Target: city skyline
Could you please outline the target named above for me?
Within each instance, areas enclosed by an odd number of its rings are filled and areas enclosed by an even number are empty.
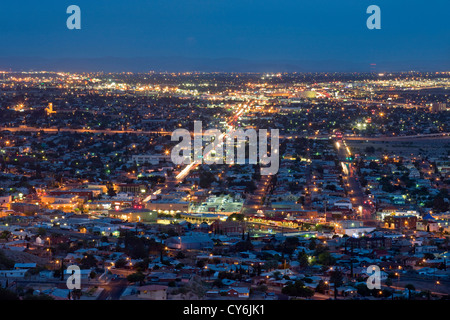
[[[387,301],[448,301],[450,297],[450,50],[449,1],[438,0],[428,3],[416,0],[403,3],[384,0],[310,1],[276,0],[160,0],[148,1],[27,0],[0,4],[0,271],[0,300],[30,301],[93,300],[145,301],[146,310],[162,311],[165,316],[254,317],[285,317],[299,315],[317,301],[334,315],[350,301],[359,306]]]
[[[275,72],[366,72],[375,70],[379,72],[416,71],[441,71],[450,69],[450,28],[445,20],[450,7],[446,1],[435,1],[433,6],[426,5],[420,1],[412,1],[405,4],[382,0],[373,3],[369,1],[324,1],[320,3],[265,0],[257,3],[250,1],[213,2],[200,0],[167,2],[157,1],[149,3],[139,1],[123,2],[100,1],[92,2],[81,0],[76,3],[81,9],[81,30],[69,30],[66,26],[67,14],[66,9],[73,2],[49,1],[43,4],[30,1],[24,1],[4,4],[0,16],[2,51],[0,55],[0,68],[6,70],[45,70],[78,72],[86,71],[124,72],[170,71]],[[381,29],[370,30],[365,26],[369,15],[365,11],[372,3],[381,7]]]

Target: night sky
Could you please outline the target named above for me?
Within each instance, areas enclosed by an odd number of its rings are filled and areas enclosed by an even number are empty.
[[[246,62],[260,62],[259,66],[282,62],[302,67],[306,69],[323,66],[331,68],[367,71],[371,62],[386,69],[402,66],[406,68],[450,70],[450,0],[411,1],[375,0],[316,0],[312,1],[288,0],[131,0],[124,1],[106,0],[65,0],[19,1],[3,1],[0,5],[0,68],[32,67],[33,59],[42,58],[59,63],[58,67],[64,69],[67,57],[73,59],[115,57],[130,62],[136,57],[151,58],[157,69],[162,57],[193,59],[203,60],[210,69],[219,58],[228,61],[227,68],[233,69],[233,59],[239,59],[239,66]],[[81,30],[69,30],[66,26],[67,15],[66,8],[74,3],[81,8]],[[381,30],[370,30],[366,28],[367,7],[374,4],[381,8]],[[139,69],[137,64],[132,67]]]

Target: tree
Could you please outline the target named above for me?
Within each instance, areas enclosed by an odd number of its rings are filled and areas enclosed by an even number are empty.
[[[234,213],[230,215],[229,215],[227,219],[227,221],[244,221],[245,215],[243,214],[238,213]]]
[[[7,230],[4,230],[0,235],[0,239],[3,239],[8,240],[11,234],[11,232]]]
[[[376,161],[371,161],[369,164],[369,169],[373,170],[377,170],[379,168],[378,163],[374,162]]]
[[[0,300],[19,300],[19,297],[12,291],[11,290],[0,287]]]
[[[282,293],[291,296],[300,297],[304,297],[308,298],[314,296],[314,290],[311,289],[305,286],[303,281],[299,280],[298,280],[293,283],[292,282],[288,283],[285,287],[282,288]]]
[[[97,261],[95,257],[91,254],[87,254],[81,261],[81,267],[84,268],[89,268],[96,267],[97,263]]]
[[[278,246],[278,251],[282,252],[283,254],[292,255],[298,245],[299,241],[298,238],[294,237],[288,237],[283,243]]]
[[[134,235],[127,231],[124,236],[120,240],[124,242],[125,248],[125,252],[129,255],[134,259],[143,259],[148,258],[150,252],[159,253],[164,247],[162,244],[157,242],[153,239],[149,239],[138,237]]]
[[[316,248],[316,240],[313,238],[311,238],[309,242],[308,249],[313,250],[317,249]]]
[[[113,185],[110,183],[108,183],[107,186],[107,193],[109,197],[113,197],[116,196],[117,193],[116,192],[114,189]]]
[[[391,278],[387,278],[385,282],[385,285],[389,287],[393,284],[393,282]]]
[[[371,295],[371,291],[367,286],[366,284],[359,284],[355,287],[357,288],[357,293],[361,296],[365,297]]]
[[[220,288],[224,287],[224,285],[221,279],[215,279],[212,285],[212,287],[215,287]]]
[[[415,290],[415,286],[412,284],[408,284],[404,287],[407,289],[408,289],[408,299],[411,299],[411,291],[414,291]]]
[[[45,236],[47,233],[46,229],[41,227],[39,229],[38,227],[37,235],[41,237]]]
[[[60,269],[55,269],[53,272],[53,277],[56,278],[60,278],[62,275],[62,273]]]
[[[266,292],[268,289],[267,285],[263,284],[260,284],[262,285],[258,285],[256,288],[256,291],[262,292]]]
[[[144,271],[148,269],[149,259],[146,259],[139,261],[134,264],[134,269],[138,271]]]
[[[435,259],[435,258],[434,254],[430,253],[426,252],[428,253],[424,253],[423,258],[426,260],[431,260]]]
[[[138,271],[138,272],[133,273],[127,276],[127,280],[130,282],[137,282],[142,283],[144,281],[145,277],[145,275],[141,272]]]
[[[278,262],[277,260],[269,260],[264,263],[264,269],[267,271],[269,271],[277,268],[279,263]]]
[[[175,269],[179,270],[183,268],[185,265],[182,263],[177,263],[179,264],[175,265]]]
[[[234,251],[239,252],[248,251],[252,251],[254,247],[253,246],[252,242],[248,239],[247,240],[238,242],[234,246]]]
[[[382,296],[387,298],[391,296],[393,295],[391,294],[393,294],[391,290],[387,289],[383,289],[382,292]]]
[[[6,257],[2,251],[0,251],[0,268],[3,269],[12,269],[14,266],[15,262],[12,260]]]
[[[115,267],[118,268],[123,268],[125,267],[127,263],[125,259],[119,258],[121,259],[118,259],[115,263]]]
[[[315,291],[323,294],[325,293],[325,290],[327,290],[329,286],[322,280],[321,279],[316,287]]]
[[[276,280],[280,280],[281,278],[281,273],[280,271],[276,271],[272,274],[275,279]]]
[[[297,259],[301,267],[304,268],[308,267],[309,263],[308,259],[308,255],[303,251],[298,254],[298,258]]]
[[[181,251],[177,252],[177,253],[175,257],[177,259],[182,259],[186,258],[186,255]]]
[[[24,300],[54,300],[54,298],[46,294],[42,294],[42,293],[36,296],[31,294],[29,294],[25,295],[23,299]]]
[[[326,251],[319,254],[317,259],[318,263],[324,265],[324,266],[328,266],[334,264],[335,260],[328,251]]]
[[[449,206],[449,205],[444,199],[441,195],[438,195],[434,198],[433,203],[433,210],[439,212],[443,212],[448,210]]]
[[[199,186],[202,188],[209,188],[212,182],[216,181],[215,177],[213,173],[208,171],[205,171],[200,173],[199,182]]]
[[[343,275],[341,271],[339,270],[335,270],[330,273],[330,283],[331,281],[334,285],[334,295],[335,301],[337,298],[337,288],[341,286],[343,283]]]
[[[375,148],[373,146],[369,146],[365,148],[365,152],[368,154],[373,154],[375,152]]]

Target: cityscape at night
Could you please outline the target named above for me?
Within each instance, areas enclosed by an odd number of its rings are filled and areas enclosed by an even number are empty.
[[[166,45],[160,38],[155,38],[157,56],[170,57],[164,62],[125,55],[115,70],[108,63],[90,67],[104,52],[85,50],[94,58],[82,67],[85,57],[76,50],[69,61],[64,42],[61,56],[52,50],[46,57],[34,43],[19,53],[8,47],[0,59],[0,300],[185,300],[182,314],[214,316],[218,309],[201,309],[185,301],[243,301],[249,309],[226,308],[228,314],[255,316],[264,313],[265,302],[284,300],[448,300],[450,293],[450,67],[449,28],[439,31],[441,44],[411,53],[411,68],[391,67],[403,54],[388,46],[378,49],[390,52],[377,58],[377,52],[367,49],[368,61],[347,56],[351,64],[324,65],[313,72],[296,68],[306,57],[292,58],[297,45],[284,56],[273,53],[249,63],[250,47],[243,48],[242,60],[222,60],[212,49],[202,48],[202,37],[209,38],[207,31],[189,40],[193,56],[204,49],[207,66],[182,58],[184,66],[168,68],[177,54],[188,57],[187,48]],[[77,7],[65,10],[71,3],[60,5],[61,34],[88,34],[93,7],[80,0],[82,22],[77,21]],[[357,49],[360,34],[389,33],[389,15],[377,26],[376,6],[372,20],[366,2],[358,19],[362,29],[347,50]],[[20,37],[23,30],[15,25],[0,40]],[[218,16],[224,4],[210,5],[211,14]],[[186,34],[195,33],[202,20],[187,28]],[[329,56],[333,57],[336,43],[331,40]],[[281,30],[266,31],[255,22],[268,37]],[[330,57],[317,55],[316,65]],[[97,39],[87,35],[86,47]],[[236,10],[247,10],[246,4],[236,5]],[[111,34],[105,33],[105,41],[112,41]],[[230,47],[223,55],[234,56]],[[171,34],[166,41],[177,41]]]

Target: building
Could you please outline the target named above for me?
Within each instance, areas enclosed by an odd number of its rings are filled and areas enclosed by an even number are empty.
[[[19,269],[27,269],[25,270],[36,268],[37,264],[35,263],[15,263],[14,268],[14,269],[18,270]]]
[[[91,274],[92,270],[90,269],[83,269],[79,270],[80,279],[83,280],[88,280]],[[65,271],[64,269],[64,280],[66,280],[73,275],[73,271],[71,270],[66,269]]]
[[[15,270],[0,270],[0,278],[9,278],[13,279],[24,278],[26,273],[27,273],[28,269],[17,269]]]
[[[363,225],[363,221],[353,220],[341,220],[335,225],[336,227],[336,232],[337,234],[346,235],[350,237],[359,237],[371,232],[371,231],[375,230],[375,228],[366,226]]]
[[[46,108],[45,109],[46,113],[48,114],[46,115],[50,115],[57,112],[53,110],[53,105],[52,103],[48,103],[48,107]]]
[[[430,220],[418,220],[416,224],[416,230],[422,231],[433,232],[439,232],[440,227],[438,222]]]
[[[20,212],[25,214],[30,215],[34,214],[38,212],[40,208],[39,205],[35,204],[19,202],[14,202],[10,204],[11,210],[17,211],[15,212]]]
[[[0,198],[0,208],[1,208],[9,210],[11,208],[9,207],[12,200],[12,197],[10,196],[3,196],[1,197]]]
[[[345,240],[345,248],[346,252],[351,251],[351,248],[366,249],[374,249],[383,248],[387,249],[391,248],[392,244],[392,239],[385,237],[365,237],[355,238],[351,237]]]
[[[174,200],[158,200],[154,201],[148,202],[146,204],[146,208],[150,210],[167,212],[168,213],[183,212],[187,212],[189,209],[189,202]]]
[[[209,225],[219,219],[226,220],[228,216],[227,215],[217,214],[210,214],[206,213],[202,214],[188,213],[180,213],[180,218],[190,223],[198,224],[205,223]]]
[[[240,298],[245,299],[249,298],[250,291],[248,287],[231,287],[231,288],[224,290],[220,291],[222,292],[226,292],[227,296],[235,298]]]
[[[129,222],[156,222],[157,218],[157,213],[158,212],[147,209],[143,209],[127,208],[128,209],[118,210],[120,211],[114,210],[110,210],[109,212],[109,216],[113,218],[119,218],[123,220],[125,220]]]
[[[143,193],[147,192],[147,186],[144,184],[127,184],[123,183],[125,184],[119,184],[116,186],[118,190],[119,193],[132,193],[136,194],[139,193]]]
[[[337,234],[346,235],[350,237],[360,237],[365,235],[375,230],[377,228],[373,227],[366,227],[362,226],[360,227],[356,227],[342,228],[336,229],[336,232]]]
[[[167,286],[159,285],[144,285],[146,286],[141,286],[137,288],[137,297],[141,299],[152,300],[166,300],[167,298],[167,291],[168,287]]]
[[[350,200],[348,199],[343,199],[341,200],[335,201],[333,204],[334,207],[339,208],[344,208],[350,210],[352,209],[352,204]]]
[[[244,222],[236,221],[226,221],[216,220],[210,225],[210,229],[214,234],[238,235],[243,233],[246,232],[246,226]]]
[[[87,200],[92,200],[94,196],[94,192],[93,190],[83,189],[71,189],[69,190],[54,190],[49,192],[48,195],[49,197],[54,196],[54,197],[67,195],[76,196],[80,198],[83,198]]]
[[[412,215],[398,216],[390,215],[392,216],[386,216],[384,220],[385,226],[386,228],[393,229],[416,229],[417,217]]]
[[[191,249],[195,249],[200,250],[198,249],[213,248],[213,242],[208,235],[192,235],[190,236],[179,236],[170,238],[165,241],[166,246],[172,249],[186,250]]]
[[[78,206],[85,202],[76,195],[68,194],[62,193],[64,194],[51,194],[41,197],[41,202],[44,206],[48,206],[49,209],[60,210],[66,212],[71,212],[75,210]]]
[[[132,157],[132,161],[140,165],[149,164],[153,165],[157,165],[162,161],[167,161],[167,162],[171,161],[171,160],[170,156],[157,154],[155,155],[133,155]]]
[[[447,106],[446,103],[442,103],[438,102],[439,103],[433,103],[431,107],[431,112],[438,112],[445,111],[447,110]]]
[[[420,219],[420,215],[417,211],[413,210],[401,211],[396,207],[391,207],[389,208],[384,208],[376,213],[376,219],[380,221],[385,221],[385,218],[390,215],[395,216],[415,216]]]

